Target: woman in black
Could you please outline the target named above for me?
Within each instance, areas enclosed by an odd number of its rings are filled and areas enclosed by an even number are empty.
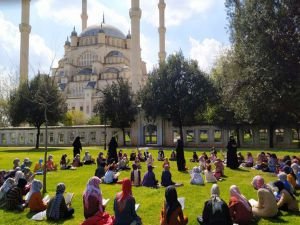
[[[186,162],[184,156],[183,143],[181,139],[178,139],[177,142],[176,150],[177,162],[178,171],[184,171],[186,170],[185,166]]]
[[[78,153],[80,156],[80,151],[82,150],[82,146],[80,141],[80,137],[78,135],[73,142],[72,147],[73,145],[73,155],[74,157],[72,158],[76,158],[75,157]]]
[[[118,161],[118,157],[117,150],[118,144],[115,138],[116,137],[112,137],[108,145],[108,164],[111,164],[114,160],[116,164]]]
[[[238,162],[237,151],[237,144],[233,136],[230,136],[230,139],[227,145],[227,167],[234,169],[238,168],[239,164]]]

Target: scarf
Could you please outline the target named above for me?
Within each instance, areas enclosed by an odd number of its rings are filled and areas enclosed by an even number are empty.
[[[286,188],[283,182],[281,181],[275,181],[273,185],[278,188],[278,193],[279,195],[284,188],[289,194],[290,194],[293,199],[295,199],[295,196],[289,191],[291,190],[286,189]]]
[[[117,202],[118,204],[118,208],[121,213],[125,207],[126,203],[127,200],[132,197],[132,187],[131,182],[128,178],[124,178],[122,182],[122,192],[119,192],[116,197]]]
[[[253,187],[257,190],[261,188],[264,188],[265,186],[263,177],[262,177],[259,175],[258,175],[254,177],[252,181],[252,183]]]
[[[15,179],[15,184],[17,185],[20,178],[24,178],[24,173],[21,171],[17,171],[15,175],[14,181]]]
[[[65,186],[64,183],[59,183],[57,186],[56,192],[56,196],[54,197],[53,202],[50,209],[49,210],[49,217],[56,220],[60,218],[60,206],[62,201],[64,197],[63,194],[65,190]]]
[[[235,197],[244,205],[247,210],[251,212],[252,210],[252,208],[248,202],[248,200],[241,194],[239,189],[236,185],[232,185],[230,188],[230,195],[231,197]]]
[[[34,179],[31,185],[30,191],[29,192],[26,196],[25,201],[28,202],[29,202],[30,199],[32,194],[37,192],[41,192],[39,191],[41,190],[43,186],[41,182],[41,181]]]
[[[180,203],[178,201],[177,192],[174,186],[169,186],[166,188],[165,195],[166,203],[165,201],[166,215],[167,222],[169,225],[170,218],[173,212],[179,207],[181,207]]]
[[[90,178],[88,182],[85,190],[83,194],[84,198],[84,203],[87,208],[89,208],[89,202],[88,200],[90,196],[92,196],[96,198],[99,202],[99,211],[103,212],[102,203],[102,195],[101,190],[99,186],[99,185],[101,182],[101,181],[98,177],[94,176],[91,178]]]
[[[14,185],[14,179],[12,178],[8,178],[3,184],[0,189],[0,193],[1,192],[7,193]]]

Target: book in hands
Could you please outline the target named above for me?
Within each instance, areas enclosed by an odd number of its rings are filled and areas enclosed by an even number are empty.
[[[135,204],[135,211],[137,211],[140,205],[141,204]]]
[[[106,206],[110,199],[104,199],[103,197],[102,204],[104,206]]]
[[[67,205],[70,204],[71,204],[72,199],[74,195],[74,193],[67,193],[65,196],[65,201]]]
[[[44,195],[43,202],[47,204],[50,200],[50,196],[48,195],[46,195],[45,197]]]
[[[185,205],[185,198],[184,197],[180,197],[179,196],[178,201],[180,204],[182,208],[182,211],[184,209]]]

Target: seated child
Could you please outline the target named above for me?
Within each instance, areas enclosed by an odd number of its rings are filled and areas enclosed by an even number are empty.
[[[123,157],[120,161],[119,159],[118,166],[118,170],[130,170],[129,165],[129,161],[127,157],[126,152],[123,156]]]
[[[102,178],[105,174],[105,170],[106,164],[107,163],[103,162],[99,164],[97,169],[95,171],[95,176],[96,176],[101,179],[102,179]]]
[[[29,159],[30,158],[24,158],[23,164],[21,166],[21,170],[23,171],[25,167],[31,167],[32,163]]]
[[[60,168],[63,170],[67,169],[71,169],[71,165],[68,165],[70,161],[69,158],[67,161],[67,154],[63,154],[60,161]]]
[[[13,161],[13,169],[17,169],[15,168],[20,167],[20,159],[19,158],[15,158]]]
[[[48,158],[47,162],[46,160],[46,165],[47,171],[55,171],[57,170],[57,166],[54,162],[53,159],[53,155],[49,155]]]
[[[113,165],[109,165],[108,168],[108,169],[105,174],[103,179],[104,183],[109,184],[116,183],[118,180],[118,172],[117,174],[115,173],[114,173],[113,169],[114,171],[114,167]]]
[[[214,176],[217,177],[215,178],[219,180],[223,175],[224,177],[224,165],[222,161],[223,160],[217,159],[214,163],[215,167]]]
[[[131,182],[133,186],[140,186],[141,184],[141,173],[137,166],[135,165],[137,164],[133,164],[132,167],[133,170],[131,172]]]
[[[75,167],[79,167],[83,166],[83,164],[80,160],[80,154],[76,154],[75,158],[73,159],[72,166]]]
[[[26,199],[25,200],[28,204],[28,206],[30,210],[30,212],[39,212],[45,210],[47,207],[47,203],[43,201],[43,200],[40,190],[41,192],[41,190],[43,186],[41,181],[37,180],[33,180],[29,193],[26,195]]]
[[[296,182],[296,187],[294,188],[299,189],[300,189],[300,168],[298,164],[297,163],[293,163],[291,166],[292,169],[294,174],[295,174]]]
[[[154,166],[148,165],[148,170],[145,174],[143,178],[142,185],[146,187],[153,187],[153,188],[157,187],[158,183],[158,180],[156,180],[155,175],[153,171]]]
[[[106,160],[103,155],[103,152],[100,152],[98,155],[97,160],[96,158],[97,163],[97,167],[98,166],[103,163],[106,163]]]
[[[142,152],[141,154],[141,150],[138,150],[138,155],[137,156],[139,161],[141,162],[145,162],[145,157],[144,159]]]
[[[193,155],[191,160],[190,158],[190,162],[198,162],[198,156],[196,152],[194,150]]]
[[[171,161],[176,161],[177,159],[175,150],[172,150],[172,152],[169,159]]]
[[[29,167],[25,167],[23,171],[24,175],[24,178],[28,181],[26,182],[31,183],[33,180],[35,176],[35,174],[31,172],[30,168]]]
[[[84,165],[86,165],[95,164],[95,160],[92,158],[91,154],[87,151],[85,151],[85,154],[82,160]]]
[[[44,166],[42,163],[43,163],[43,159],[39,159],[38,163],[36,164],[33,171],[35,172],[33,173],[39,174],[43,174]]]
[[[238,160],[238,164],[241,165],[243,162],[244,164],[245,159],[241,152],[238,152],[237,155]]]
[[[130,161],[134,161],[136,157],[136,153],[135,150],[132,150],[131,154],[130,155]]]
[[[247,152],[247,157],[244,163],[241,164],[242,167],[253,167],[254,163],[254,162],[251,152]]]
[[[165,158],[162,166],[164,169],[165,165],[168,165],[170,168],[170,163],[168,159],[169,158]]]
[[[204,183],[201,173],[201,169],[200,171],[199,167],[194,167],[191,174],[191,178],[190,183],[196,185],[204,185]]]
[[[118,163],[123,157],[123,153],[121,148],[118,153]]]
[[[206,168],[205,172],[204,170],[205,179],[207,183],[216,183],[217,181],[217,180],[212,171],[211,170],[211,165],[208,165]]]
[[[205,155],[202,154],[199,158],[199,167],[200,171],[204,171],[206,167],[206,160],[208,159],[205,159]]]
[[[153,157],[151,153],[150,154],[149,152],[148,157],[146,161],[147,165],[151,165],[152,166],[154,162],[154,161]]]
[[[210,158],[211,162],[213,162],[214,164],[214,162],[217,158],[217,152],[215,148],[213,146],[212,149],[210,153]]]
[[[276,173],[277,172],[277,168],[278,162],[276,154],[270,154],[270,156],[268,160],[267,166],[269,167],[266,168],[261,169],[266,172]]]
[[[161,179],[161,185],[165,187],[167,187],[171,185],[175,185],[175,182],[172,181],[172,176],[170,170],[169,172],[169,167],[170,166],[166,165],[165,164],[164,169],[162,172]]]
[[[267,162],[268,160],[264,152],[262,152],[258,155],[256,165],[254,168],[258,170],[261,170],[267,167]]]
[[[157,157],[158,161],[163,161],[165,157],[164,154],[164,152],[162,148],[160,148],[158,152],[158,159]]]
[[[138,157],[137,156],[134,162],[134,164],[138,167],[136,168],[141,169],[140,161]]]

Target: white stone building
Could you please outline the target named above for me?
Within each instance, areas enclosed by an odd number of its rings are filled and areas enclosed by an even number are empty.
[[[68,106],[68,110],[78,110],[84,112],[88,119],[93,115],[93,108],[97,101],[101,98],[99,90],[104,88],[107,84],[117,80],[117,78],[122,78],[128,81],[132,88],[133,92],[137,92],[147,81],[147,75],[146,64],[141,59],[140,34],[140,26],[141,10],[139,7],[139,0],[133,0],[130,11],[131,25],[131,32],[126,35],[122,33],[119,29],[111,25],[105,23],[104,16],[102,21],[95,25],[87,26],[87,0],[82,0],[82,32],[78,33],[74,28],[70,36],[66,41],[64,47],[64,57],[59,60],[58,68],[52,68],[52,75],[58,84],[59,88],[66,96]]]

